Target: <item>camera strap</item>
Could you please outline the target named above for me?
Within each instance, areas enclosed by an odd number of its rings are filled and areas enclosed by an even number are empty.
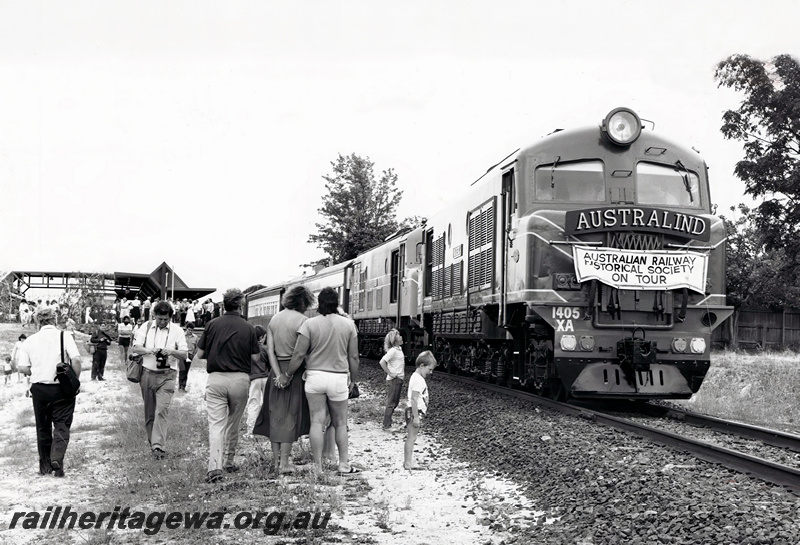
[[[163,348],[167,348],[167,346],[169,342],[169,335],[171,331],[171,323],[168,323],[167,332]],[[154,331],[154,340],[153,345],[156,346],[156,336],[160,328],[157,327]]]
[[[151,328],[152,321],[148,321],[144,340],[143,344],[143,348],[146,348],[147,337]],[[154,343],[155,341],[155,333],[154,335]]]

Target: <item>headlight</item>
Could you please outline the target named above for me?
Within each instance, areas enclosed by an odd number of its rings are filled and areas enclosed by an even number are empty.
[[[607,115],[603,122],[602,130],[607,135],[610,140],[616,144],[626,146],[632,144],[640,136],[642,129],[641,121],[637,114],[631,110],[626,108],[616,108]]]
[[[701,354],[705,352],[706,346],[706,341],[702,338],[692,338],[690,345],[690,351],[696,354]]]
[[[581,350],[586,351],[592,351],[595,345],[595,339],[591,336],[582,336],[579,343]]]
[[[687,347],[687,342],[685,338],[674,338],[672,342],[672,348],[674,352],[678,353],[682,353],[686,351]]]
[[[577,345],[576,337],[573,335],[563,335],[560,340],[560,346],[563,351],[574,351]]]

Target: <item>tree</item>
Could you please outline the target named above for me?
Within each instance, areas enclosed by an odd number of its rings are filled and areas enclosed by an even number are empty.
[[[399,228],[395,215],[395,211],[403,192],[396,187],[397,176],[392,169],[385,170],[377,180],[373,172],[374,163],[367,158],[362,158],[354,154],[345,157],[340,154],[336,161],[331,162],[333,173],[324,177],[328,194],[323,199],[322,207],[318,211],[327,221],[323,224],[316,224],[317,234],[309,235],[309,240],[327,253],[336,264],[355,257],[361,252],[382,242]]]
[[[250,286],[243,291],[243,295],[248,295],[266,287],[265,285],[261,284],[257,284]]]
[[[764,243],[764,234],[753,224],[751,210],[745,205],[741,204],[731,208],[733,219],[721,216],[726,228],[727,240],[726,248],[728,301],[736,308],[769,308],[775,310],[791,307],[800,309],[800,288],[795,280],[798,268],[783,248],[769,249]],[[736,215],[737,209],[740,215]]]
[[[726,273],[728,302],[735,307],[733,315],[726,324],[730,346],[738,347],[738,331],[739,311],[744,308],[768,308],[774,311],[789,308],[800,308],[800,290],[796,281],[798,268],[783,248],[766,248],[762,231],[754,224],[752,212],[746,205],[741,204],[730,209],[733,213],[733,220],[721,215],[726,229],[727,240],[726,253],[727,269]]]
[[[800,149],[800,63],[789,55],[780,55],[768,61],[759,61],[748,56],[736,54],[718,64],[715,74],[718,86],[731,88],[746,95],[738,109],[725,111],[721,130],[725,138],[744,142],[745,157],[735,167],[735,175],[745,182],[745,192],[755,198],[763,198],[763,202],[751,212],[756,227],[760,230],[763,242],[768,249],[782,249],[794,264],[800,251]]]
[[[59,304],[62,308],[67,306],[67,312],[64,318],[71,318],[81,325],[84,321],[86,307],[91,307],[90,315],[95,319],[102,320],[104,307],[104,288],[107,274],[99,273],[77,273],[81,279],[79,287],[73,286],[65,289],[58,299]]]

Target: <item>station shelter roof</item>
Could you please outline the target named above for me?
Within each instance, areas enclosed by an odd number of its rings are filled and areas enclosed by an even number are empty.
[[[7,274],[18,293],[24,295],[30,288],[61,289],[79,288],[89,283],[109,296],[126,297],[130,299],[139,296],[144,297],[186,299],[200,299],[215,292],[217,288],[191,288],[179,277],[169,265],[164,262],[150,273],[131,273],[127,272],[99,273],[42,271],[13,271]]]

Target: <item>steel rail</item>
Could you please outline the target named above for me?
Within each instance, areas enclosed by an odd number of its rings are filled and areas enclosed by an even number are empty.
[[[666,417],[681,421],[692,425],[699,426],[756,440],[772,446],[788,449],[800,453],[800,435],[788,433],[777,430],[769,429],[692,412],[681,409],[664,407]]]
[[[441,376],[451,380],[479,386],[485,389],[520,399],[524,399],[568,415],[575,416],[591,420],[604,425],[642,436],[669,447],[690,453],[700,459],[722,465],[728,468],[785,488],[796,495],[800,495],[800,470],[729,449],[688,438],[586,408],[582,408],[540,397],[534,394],[484,382],[471,378],[436,372],[435,376]]]

